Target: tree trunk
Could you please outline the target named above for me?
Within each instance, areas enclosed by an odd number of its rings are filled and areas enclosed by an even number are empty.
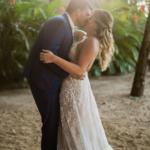
[[[149,14],[147,20],[144,36],[140,52],[139,57],[138,63],[137,63],[135,75],[133,84],[131,92],[131,96],[134,96],[139,97],[143,95],[145,82],[145,78],[146,74],[149,61],[148,58],[150,51],[150,8],[149,10]]]

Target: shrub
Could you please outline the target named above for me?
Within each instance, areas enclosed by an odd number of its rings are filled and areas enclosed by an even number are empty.
[[[21,76],[25,63],[29,55],[29,53],[34,41],[37,36],[38,32],[45,21],[54,16],[60,14],[60,11],[57,9],[61,7],[59,6],[65,5],[64,3],[60,1],[56,1],[49,3],[42,1],[36,1],[32,2],[32,1],[27,2],[19,0],[15,2],[16,1],[10,2],[12,1],[1,0],[0,3],[0,9],[1,7],[0,14],[0,61],[0,85],[1,85],[5,83],[11,83],[15,81],[26,81],[26,79]]]
[[[103,73],[106,74],[112,74],[121,73],[126,74],[126,73],[134,71],[138,58],[139,50],[141,45],[144,32],[144,30],[146,22],[145,12],[143,12],[140,10],[138,10],[137,6],[129,6],[126,4],[118,0],[113,0],[108,3],[107,4],[105,0],[100,0],[100,4],[101,8],[107,10],[111,12],[114,18],[113,35],[114,35],[115,45],[114,43],[115,51],[115,60],[114,60],[110,63],[110,67]],[[98,77],[101,75],[101,71],[98,66],[98,58],[97,58],[90,73],[90,75],[94,75]]]

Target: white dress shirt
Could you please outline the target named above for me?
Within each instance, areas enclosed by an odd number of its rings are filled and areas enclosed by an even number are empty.
[[[73,33],[73,35],[75,31],[75,27],[73,22],[71,18],[67,12],[65,12],[67,15],[69,22],[70,25]]]

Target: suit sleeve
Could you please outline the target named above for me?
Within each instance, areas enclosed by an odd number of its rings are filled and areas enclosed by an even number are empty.
[[[64,22],[59,20],[55,20],[55,21],[48,23],[45,25],[44,30],[43,36],[42,49],[50,50],[52,52],[56,55],[58,56],[57,52],[60,48],[62,42],[65,35],[65,26]],[[70,75],[70,74],[65,71],[55,64],[54,63],[50,63],[48,64],[44,64],[46,65],[54,72],[63,78],[64,78]],[[66,55],[68,55],[67,53]],[[65,59],[64,57],[63,59]]]

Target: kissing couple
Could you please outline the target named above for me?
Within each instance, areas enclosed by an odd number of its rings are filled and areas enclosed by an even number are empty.
[[[86,0],[71,0],[67,8],[65,13],[51,18],[41,28],[31,51],[23,72],[23,77],[29,78],[31,91],[41,116],[42,126],[41,130],[42,132],[41,149],[46,150],[114,150],[108,143],[95,100],[90,84],[88,76],[88,72],[91,68],[98,54],[100,66],[102,71],[106,70],[110,63],[114,54],[114,48],[113,44],[114,42],[112,33],[113,19],[112,15],[108,12],[102,9],[97,9],[92,12],[93,8],[91,4]],[[85,29],[86,32],[80,30],[76,30],[75,26]],[[77,42],[73,45],[73,40]]]

